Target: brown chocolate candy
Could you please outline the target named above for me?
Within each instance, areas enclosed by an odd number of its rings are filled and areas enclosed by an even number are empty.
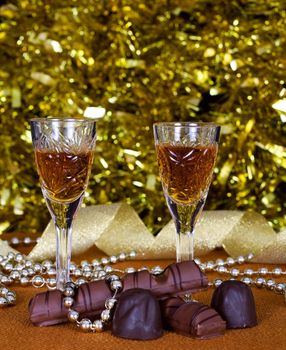
[[[193,301],[189,302],[185,302],[181,299],[176,302],[173,298],[164,301],[161,305],[162,315],[164,322],[168,324],[169,328],[180,334],[200,339],[207,339],[219,336],[224,334],[226,327],[226,323],[215,310],[206,305]]]
[[[156,298],[150,290],[136,288],[134,289],[129,289],[122,293],[119,299],[118,304],[115,310],[112,323],[112,334],[119,337],[140,340],[145,340],[156,339],[162,336],[163,330],[159,303]]]
[[[193,292],[205,289],[208,287],[208,280],[206,276],[194,261],[183,261],[185,262],[175,263],[170,265],[160,274],[155,276],[151,274],[146,270],[141,271],[129,274],[126,275],[123,282],[123,290],[134,288],[152,289],[153,294],[159,298],[177,295],[184,295]]]
[[[163,273],[155,276],[144,270],[138,272],[127,274],[123,281],[123,291],[134,288],[150,289],[158,299],[166,298],[172,295],[177,295],[184,294],[208,288],[208,280],[205,274],[202,273],[197,264],[192,260],[187,262],[175,263],[168,266]],[[63,307],[62,294],[56,291],[49,291],[35,295],[30,302],[29,307],[30,319],[35,326],[45,326],[62,323],[67,321],[67,310]],[[109,286],[104,280],[99,281],[95,281],[81,285],[78,289],[77,295],[75,297],[74,309],[79,312],[85,317],[97,317],[104,308],[105,300],[112,296]]]
[[[161,311],[163,324],[165,329],[171,329],[170,325],[169,324],[169,320],[172,319],[173,315],[181,305],[185,304],[184,300],[182,298],[178,297],[171,297],[160,301],[160,303]]]
[[[211,305],[221,316],[226,322],[228,328],[240,328],[253,327],[257,325],[257,320],[255,303],[253,295],[250,287],[244,283],[240,281],[234,280],[229,280],[222,283],[216,289],[213,294],[212,299]]]
[[[47,326],[67,322],[67,316],[68,310],[63,305],[63,293],[57,290],[36,294],[30,301],[29,305],[30,321],[36,326]],[[113,294],[108,285],[104,280],[94,282],[83,284],[78,289],[77,295],[75,297],[75,303],[73,309],[81,313],[81,317],[97,317],[103,311],[105,300],[112,297]]]

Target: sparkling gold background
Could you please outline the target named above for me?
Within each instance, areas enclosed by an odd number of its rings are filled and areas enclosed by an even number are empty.
[[[87,107],[104,107],[107,113],[98,123],[98,138],[95,162],[85,205],[125,201],[133,206],[153,234],[169,221],[170,216],[165,205],[154,154],[152,123],[156,121],[189,120],[215,121],[223,125],[219,155],[213,184],[207,202],[207,209],[253,209],[263,214],[276,230],[286,225],[286,69],[286,5],[285,1],[243,0],[192,1],[134,0],[75,0],[71,1],[59,0],[0,1],[0,114],[1,118],[0,153],[0,231],[41,231],[48,221],[49,216],[40,191],[34,165],[28,120],[35,116],[82,116]]]

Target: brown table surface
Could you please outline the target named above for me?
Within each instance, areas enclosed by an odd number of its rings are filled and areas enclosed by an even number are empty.
[[[34,327],[29,320],[28,307],[29,300],[37,293],[46,289],[38,290],[32,287],[11,286],[17,294],[17,304],[12,307],[0,309],[0,339],[1,349],[37,350],[66,349],[86,350],[91,349],[122,349],[126,350],[137,349],[175,350],[180,349],[189,349],[204,350],[213,349],[226,350],[268,349],[286,349],[286,304],[282,295],[273,293],[265,289],[252,288],[256,303],[258,319],[258,326],[249,329],[227,330],[225,335],[208,340],[198,340],[182,336],[175,333],[166,331],[162,337],[156,340],[144,341],[127,340],[115,337],[108,331],[101,333],[82,333],[74,324],[68,323],[61,325],[46,327]],[[152,261],[131,261],[117,264],[117,266],[125,267],[130,266],[139,267],[143,265],[151,266],[158,265],[164,267],[174,261],[160,260]],[[213,289],[196,294],[194,298],[209,305]],[[226,254],[221,251],[215,251],[201,260],[225,258]],[[97,258],[100,253],[96,251],[89,252],[85,259]],[[240,265],[241,268],[249,267],[254,268],[263,266],[253,263]],[[224,279],[228,277],[208,273],[209,280],[219,277]],[[275,265],[266,265],[271,270]],[[78,257],[75,261],[79,260],[84,257]],[[280,281],[285,281],[285,276]],[[282,268],[286,270],[285,264]]]

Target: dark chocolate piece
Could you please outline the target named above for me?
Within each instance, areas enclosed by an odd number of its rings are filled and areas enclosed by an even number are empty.
[[[127,274],[123,281],[123,291],[133,288],[151,289],[153,293],[159,300],[173,295],[184,294],[208,288],[208,280],[205,274],[202,273],[197,264],[193,261],[187,262],[175,263],[168,266],[163,273],[155,276],[144,270],[138,272]],[[31,300],[29,306],[30,319],[35,326],[45,326],[62,323],[67,321],[67,310],[63,307],[62,296],[60,292],[56,290],[54,291],[49,291],[35,295]],[[89,317],[97,317],[104,308],[105,300],[112,296],[109,286],[104,280],[99,281],[95,281],[84,284],[79,287],[75,300],[74,309],[81,313],[82,316]]]
[[[130,289],[122,293],[119,299],[118,304],[115,310],[112,323],[112,334],[119,337],[131,339],[144,340],[156,339],[162,336],[163,332],[160,307],[156,298],[150,290],[136,288],[134,289]]]
[[[163,309],[162,315],[164,322],[168,324],[169,328],[180,334],[200,339],[207,339],[219,336],[224,334],[226,327],[226,323],[215,310],[206,305],[196,302],[184,302],[179,300],[177,304],[179,308],[175,309],[176,305],[175,301],[171,299],[170,303],[164,301],[160,308]]]
[[[225,320],[227,324],[227,328],[240,328],[253,327],[257,325],[257,320],[255,303],[253,295],[250,287],[244,283],[240,281],[234,280],[229,280],[222,283],[216,289],[213,294],[212,299],[211,305],[221,316]]]
[[[56,324],[64,322],[67,320],[67,316],[68,310],[62,307],[63,303],[63,297],[62,293],[58,290],[53,290],[55,291],[50,291],[36,294],[30,301],[29,306],[30,319],[32,323],[36,326],[47,326]]]
[[[182,305],[186,303],[184,301],[182,298],[178,297],[171,297],[160,301],[160,306],[161,310],[162,318],[163,325],[165,329],[171,329],[170,325],[168,320],[171,319],[176,310]]]
[[[63,305],[63,294],[58,289],[37,294],[30,300],[29,305],[30,321],[36,326],[47,326],[67,322],[67,316],[68,310]],[[108,285],[104,280],[94,282],[83,284],[78,289],[77,295],[75,297],[75,303],[73,309],[81,313],[81,317],[98,317],[104,308],[105,299],[112,297],[112,293]]]
[[[159,298],[177,295],[183,295],[208,288],[208,280],[205,274],[203,274],[197,264],[193,261],[183,261],[185,262],[175,263],[170,265],[160,274],[155,276],[151,274],[146,270],[141,271],[126,275],[123,282],[123,290],[134,288],[152,289],[153,294]]]

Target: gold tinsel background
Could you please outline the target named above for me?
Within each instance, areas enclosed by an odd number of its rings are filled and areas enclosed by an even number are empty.
[[[2,1],[0,8],[0,114],[1,118],[0,153],[0,199],[1,231],[41,231],[49,219],[39,186],[34,164],[28,120],[35,116],[82,116],[87,107],[98,107],[94,112],[101,113],[105,108],[105,116],[98,121],[98,138],[95,162],[85,204],[107,203],[124,200],[135,208],[148,227],[155,233],[170,219],[161,189],[153,146],[152,123],[156,121],[189,120],[215,121],[222,125],[222,132],[219,157],[207,203],[208,209],[253,209],[263,214],[276,229],[286,226],[286,53],[286,2],[275,0],[192,0],[187,1],[145,0],[32,0]]]

